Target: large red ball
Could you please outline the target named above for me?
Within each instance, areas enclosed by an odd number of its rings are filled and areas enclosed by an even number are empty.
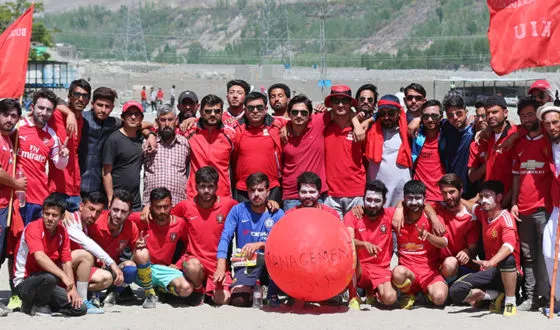
[[[283,291],[290,296],[305,301],[322,301],[333,297],[343,291],[349,283],[355,271],[355,251],[353,242],[348,232],[339,219],[328,213],[316,208],[302,208],[290,213],[282,218],[272,229],[266,243],[265,258],[266,267],[272,279],[279,287]]]

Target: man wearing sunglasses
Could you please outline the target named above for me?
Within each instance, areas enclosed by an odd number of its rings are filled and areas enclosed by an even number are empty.
[[[81,178],[78,153],[78,149],[81,138],[84,121],[82,114],[85,108],[88,104],[91,96],[91,86],[85,79],[73,80],[69,87],[68,98],[68,108],[73,113],[77,123],[77,129],[75,133],[71,134],[67,134],[66,125],[68,116],[61,111],[54,111],[48,123],[62,142],[67,141],[67,147],[69,151],[68,164],[63,170],[58,170],[50,160],[49,164],[49,188],[50,192],[58,192],[66,195],[67,208],[69,212],[74,212],[79,209],[80,201],[80,190]]]
[[[412,119],[421,117],[421,111],[420,109],[422,105],[426,100],[426,92],[423,86],[417,83],[412,83],[406,87],[404,92],[405,94],[405,102],[407,109],[407,121],[409,124]]]
[[[358,102],[357,114],[360,121],[362,121],[373,116],[376,109],[377,102],[379,94],[375,85],[371,84],[365,84],[358,89],[356,93],[356,99]]]
[[[541,106],[548,102],[553,102],[552,95],[552,89],[550,83],[546,80],[536,80],[531,86],[528,92],[529,96],[533,99],[537,101]]]

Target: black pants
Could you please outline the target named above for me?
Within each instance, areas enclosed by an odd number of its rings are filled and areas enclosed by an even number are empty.
[[[455,304],[463,303],[469,295],[471,289],[491,290],[503,291],[504,289],[501,274],[503,272],[517,272],[514,256],[512,254],[500,262],[497,267],[486,270],[468,274],[458,279],[449,289],[449,295]]]
[[[45,272],[39,272],[31,275],[18,285],[16,288],[22,301],[22,311],[29,314],[33,305],[40,306],[49,305],[53,312],[58,312],[70,316],[77,316],[86,315],[87,309],[83,303],[79,308],[73,308],[68,300],[66,290],[58,285],[59,279],[51,273]]]
[[[273,200],[277,202],[282,208],[282,191],[280,187],[275,187],[270,189],[269,200]],[[250,201],[249,200],[248,193],[247,191],[240,190],[236,190],[236,200],[241,203]]]

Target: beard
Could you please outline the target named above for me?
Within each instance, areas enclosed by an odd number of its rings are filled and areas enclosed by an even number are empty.
[[[161,130],[160,131],[159,133],[161,137],[164,141],[168,141],[174,137],[175,135],[175,133],[171,128],[167,127],[166,127]]]

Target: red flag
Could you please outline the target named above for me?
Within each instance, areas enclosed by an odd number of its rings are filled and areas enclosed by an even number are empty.
[[[491,56],[491,66],[498,75],[503,75],[522,68],[548,66],[560,64],[560,1],[556,0],[486,0],[490,13],[490,21],[488,34]]]
[[[32,19],[34,4],[29,9],[5,30],[0,37],[0,98],[18,98],[23,95],[25,85],[32,28]]]

